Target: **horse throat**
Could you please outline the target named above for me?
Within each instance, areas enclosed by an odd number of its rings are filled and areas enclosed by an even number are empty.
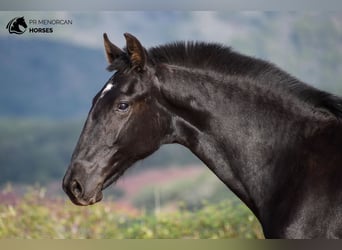
[[[164,77],[160,87],[163,98],[163,104],[170,113],[172,117],[173,134],[172,141],[183,145],[190,149],[197,157],[201,159],[214,174],[228,187],[259,217],[261,207],[263,207],[261,195],[268,196],[268,191],[258,185],[263,182],[263,178],[267,178],[267,169],[259,169],[259,166],[265,166],[265,159],[258,147],[265,144],[265,140],[269,138],[269,132],[266,127],[259,131],[254,127],[259,125],[254,123],[249,113],[254,111],[246,111],[249,105],[244,99],[239,89],[233,89],[239,85],[227,82],[222,82],[223,77],[203,72],[176,68],[170,75]]]

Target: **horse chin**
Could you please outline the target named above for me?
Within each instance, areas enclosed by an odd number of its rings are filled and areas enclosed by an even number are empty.
[[[116,175],[118,174],[115,174],[105,180],[104,184],[103,182],[102,190],[104,190],[116,181],[116,180],[120,177]]]
[[[102,190],[104,190],[119,179],[124,173],[131,165],[130,163],[125,163],[127,164],[123,164],[119,169],[121,169],[121,170],[116,172],[105,179],[102,186]]]
[[[124,169],[120,171],[113,174],[104,180],[106,181],[103,182],[102,189],[103,190],[104,190],[115,182],[123,175],[125,171],[128,167],[124,167],[126,168],[122,168]]]

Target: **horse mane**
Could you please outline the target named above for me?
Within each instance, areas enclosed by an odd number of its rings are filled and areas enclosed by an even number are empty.
[[[261,82],[268,82],[270,87],[283,88],[285,92],[289,92],[297,97],[301,100],[312,105],[317,108],[325,110],[331,113],[338,118],[342,120],[342,99],[332,94],[317,89],[302,82],[279,68],[273,64],[266,61],[243,55],[234,51],[229,47],[216,43],[195,42],[191,41],[187,42],[181,41],[150,48],[147,52],[148,54],[149,62],[153,65],[164,63],[193,68],[204,69],[214,71],[223,74],[246,75],[253,78],[259,78]]]

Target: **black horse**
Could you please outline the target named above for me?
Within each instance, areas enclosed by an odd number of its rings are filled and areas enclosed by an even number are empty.
[[[163,144],[178,143],[187,147],[205,163],[254,213],[262,225],[265,238],[337,238],[342,237],[342,99],[309,86],[267,62],[239,54],[220,44],[193,42],[178,42],[157,47],[146,50],[133,35],[126,33],[126,48],[121,50],[109,41],[104,33],[104,45],[109,64],[108,70],[116,72],[95,97],[87,119],[63,181],[63,188],[73,202],[78,205],[89,205],[102,200],[102,190],[114,182],[135,162],[153,153]]]

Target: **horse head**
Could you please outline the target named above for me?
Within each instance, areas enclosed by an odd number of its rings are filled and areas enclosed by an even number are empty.
[[[72,156],[71,162],[63,181],[63,188],[73,202],[79,205],[87,205],[92,204],[102,199],[102,190],[118,179],[133,163],[151,154],[159,148],[168,130],[169,120],[161,113],[165,112],[158,105],[158,80],[155,76],[155,70],[148,62],[147,53],[138,40],[130,34],[126,33],[126,49],[122,50],[110,42],[106,34],[104,34],[104,45],[107,59],[109,63],[108,69],[115,72],[105,85],[95,96],[85,124],[77,145]]]

